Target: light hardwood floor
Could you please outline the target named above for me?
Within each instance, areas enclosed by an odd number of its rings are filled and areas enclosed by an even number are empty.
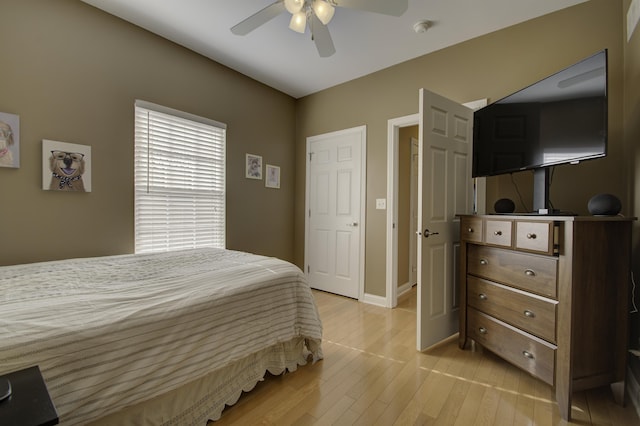
[[[370,305],[327,293],[314,291],[324,330],[323,347],[324,359],[316,364],[299,367],[297,371],[280,376],[268,376],[250,392],[243,395],[236,405],[226,408],[220,420],[213,425],[444,425],[555,425],[568,424],[591,425],[640,425],[632,404],[628,403],[624,408],[616,405],[608,387],[573,394],[572,423],[561,421],[551,387],[521,371],[487,351],[459,350],[456,338],[422,353],[416,350],[415,288],[399,299],[399,307],[392,310]]]

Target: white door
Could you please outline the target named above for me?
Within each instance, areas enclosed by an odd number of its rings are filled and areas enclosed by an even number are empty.
[[[457,260],[459,249],[459,221],[456,214],[471,213],[473,204],[473,187],[471,175],[472,137],[473,111],[468,108],[421,88],[419,111],[420,126],[419,139],[420,159],[418,201],[419,214],[418,271],[417,344],[418,350],[423,350],[458,332],[459,301],[456,284]]]
[[[364,261],[364,199],[365,169],[363,160],[366,152],[366,126],[307,138],[307,176],[305,261],[307,277],[312,288],[360,299],[363,293]]]

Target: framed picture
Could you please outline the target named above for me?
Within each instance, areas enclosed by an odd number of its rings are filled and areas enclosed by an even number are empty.
[[[262,180],[262,157],[257,155],[250,154],[246,154],[246,178]]]
[[[19,116],[12,114],[0,112],[0,167],[20,168],[20,151],[19,147],[20,143],[19,132],[20,128],[19,123]]]
[[[266,171],[265,186],[269,188],[275,188],[280,189],[280,167],[272,165],[266,164]]]
[[[42,177],[43,190],[61,191],[70,192],[91,192],[91,146],[48,140],[43,140],[42,149]]]

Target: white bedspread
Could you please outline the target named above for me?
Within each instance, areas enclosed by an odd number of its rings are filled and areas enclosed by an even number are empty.
[[[277,344],[301,340],[316,359],[322,357],[320,345],[322,330],[313,297],[301,271],[290,263],[273,258],[217,249],[202,249],[169,253],[114,256],[0,267],[0,374],[33,365],[39,365],[63,424],[84,423],[175,389],[243,358]],[[303,350],[293,367],[305,362]]]

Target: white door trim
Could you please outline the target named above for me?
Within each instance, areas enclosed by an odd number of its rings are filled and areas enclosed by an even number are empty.
[[[403,285],[406,286],[404,291],[408,291],[412,285],[417,284],[417,243],[418,239],[417,232],[419,231],[417,221],[414,221],[414,214],[417,220],[418,202],[418,166],[417,159],[419,159],[419,139],[411,137],[410,143],[411,147],[410,157],[411,161],[410,165],[411,169],[410,196],[409,210],[410,214],[409,241],[410,246],[409,249],[408,273],[409,281]],[[403,284],[399,283],[399,288],[402,294]],[[416,160],[414,164],[414,157]]]
[[[309,155],[311,142],[315,139],[336,137],[359,132],[361,144],[361,168],[360,191],[360,203],[359,222],[360,230],[359,251],[360,254],[359,263],[358,301],[362,301],[364,297],[365,261],[366,249],[365,245],[366,227],[366,188],[367,142],[366,125],[356,127],[308,137],[306,138],[305,169],[306,178],[305,189],[305,242],[304,265],[304,275],[308,275],[310,261],[309,257],[309,216],[310,202],[309,198],[310,188],[310,178]]]
[[[397,290],[398,286],[397,277],[398,262],[397,255],[398,247],[397,249],[398,239],[397,231],[398,213],[398,179],[399,174],[398,170],[399,164],[399,136],[400,128],[417,125],[419,124],[419,114],[414,114],[388,120],[387,164],[387,207],[386,266],[386,297],[385,306],[389,308],[394,308],[397,304]]]

